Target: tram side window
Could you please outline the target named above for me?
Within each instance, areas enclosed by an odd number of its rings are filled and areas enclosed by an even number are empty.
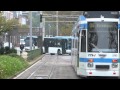
[[[86,52],[86,30],[84,30],[82,31],[81,42],[81,52]]]
[[[79,35],[78,40],[78,52],[80,49],[80,44],[81,46],[80,39],[81,41],[81,36]],[[78,33],[80,34],[82,32]]]

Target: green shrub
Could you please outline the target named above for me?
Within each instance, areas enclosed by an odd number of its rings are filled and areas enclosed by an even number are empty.
[[[3,55],[5,50],[4,47],[1,47],[0,50],[0,54]]]
[[[19,56],[15,53],[11,53],[7,55],[9,55],[9,56],[13,57],[17,57]]]
[[[11,50],[10,48],[10,53],[17,53],[17,50],[13,48]]]
[[[5,55],[1,55],[3,56],[0,56],[0,79],[6,79],[11,77],[19,72],[24,69],[28,66],[28,64],[24,59],[17,57],[13,57]]]
[[[37,50],[32,50],[28,52],[28,58],[26,59],[31,60],[32,60],[41,55],[41,53],[40,49],[35,49]]]
[[[10,53],[10,49],[7,45],[7,47],[5,47],[5,54],[9,54]]]
[[[13,53],[17,53],[17,50],[13,48],[11,50],[8,46],[4,48],[4,53],[7,54]]]

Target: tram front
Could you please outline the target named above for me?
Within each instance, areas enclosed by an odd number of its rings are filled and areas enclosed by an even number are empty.
[[[119,75],[119,32],[118,25],[119,19],[102,18],[98,19],[87,19],[87,40],[86,44],[87,46],[87,54],[86,63],[87,61],[86,68],[86,72],[87,76],[109,76],[118,77]]]

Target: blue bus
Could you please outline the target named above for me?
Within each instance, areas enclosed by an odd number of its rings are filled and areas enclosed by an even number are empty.
[[[38,49],[38,44],[37,39],[38,41],[38,36],[32,36],[32,50],[37,49]],[[25,51],[30,51],[30,36],[28,36],[24,39],[25,43]]]
[[[67,44],[66,49],[66,54],[72,55],[71,54],[71,49],[72,41],[73,37],[71,36],[54,36],[57,38],[66,39],[66,44],[67,42],[66,46]]]
[[[71,48],[72,40],[72,36],[56,36],[54,37],[45,37],[44,40],[43,45],[43,49],[44,53],[55,54],[69,54],[70,56],[71,52]]]

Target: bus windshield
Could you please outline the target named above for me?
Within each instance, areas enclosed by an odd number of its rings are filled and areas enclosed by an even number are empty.
[[[50,47],[61,47],[61,40],[59,39],[60,40],[53,38],[45,38],[44,41],[44,46],[48,45],[46,46]]]
[[[118,23],[116,22],[89,22],[88,25],[88,52],[97,52],[112,53],[118,53]]]
[[[68,53],[72,52],[69,50],[71,50],[72,38],[71,36],[57,36],[53,37],[45,37],[43,42],[43,46],[45,49],[45,53],[47,53],[50,48],[54,49],[52,48],[56,49],[61,48],[62,52],[62,54]],[[52,51],[51,50],[51,52],[52,52]]]
[[[30,46],[30,37],[26,37],[24,41],[25,41],[25,46]],[[33,45],[37,46],[37,38],[36,37],[32,37],[32,44],[35,44]]]

